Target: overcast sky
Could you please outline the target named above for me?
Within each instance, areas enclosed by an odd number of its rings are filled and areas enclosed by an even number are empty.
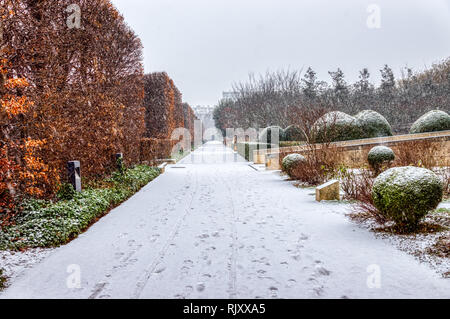
[[[223,91],[229,90],[233,82],[247,79],[249,72],[261,73],[282,68],[305,69],[310,65],[317,72],[320,79],[329,81],[328,71],[341,67],[350,83],[356,80],[360,69],[368,66],[374,81],[379,81],[379,69],[385,64],[389,64],[399,76],[401,67],[408,66],[418,70],[450,56],[450,0],[250,0],[112,0],[127,22],[140,37],[144,44],[145,72],[166,71],[183,93],[184,100],[192,105],[215,105]],[[376,4],[381,11],[377,20],[377,11],[370,4]]]

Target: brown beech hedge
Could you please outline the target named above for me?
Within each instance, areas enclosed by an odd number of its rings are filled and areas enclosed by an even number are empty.
[[[126,162],[137,162],[139,158],[140,141],[138,137],[144,133],[144,111],[142,107],[143,91],[142,79],[143,75],[141,44],[139,39],[124,22],[123,18],[108,0],[61,0],[57,1],[43,0],[0,0],[2,7],[7,9],[8,13],[2,22],[3,29],[2,58],[6,61],[10,76],[19,75],[29,82],[27,95],[34,103],[32,110],[24,115],[18,124],[17,137],[28,137],[45,142],[39,155],[45,162],[63,174],[66,161],[76,159],[81,160],[84,176],[101,175],[110,166],[113,152],[122,152],[126,154]],[[67,19],[70,15],[65,9],[76,3],[80,8],[80,28],[68,28]]]
[[[182,95],[170,77],[165,72],[146,74],[144,78],[145,96],[144,100],[146,129],[146,138],[170,139],[175,128],[186,128],[190,131],[193,139],[194,122],[196,118],[192,109],[188,104],[182,102]]]
[[[155,157],[166,157],[167,151],[174,143],[167,140],[176,127],[193,127],[194,116],[191,108],[183,106],[181,94],[166,73],[149,75],[144,79],[142,60],[142,46],[138,37],[127,25],[121,15],[108,0],[0,0],[1,35],[0,40],[0,94],[1,98],[0,121],[0,202],[11,203],[11,198],[25,193],[37,197],[51,197],[59,185],[66,180],[66,162],[72,160],[81,160],[83,178],[99,177],[110,171],[114,164],[113,153],[123,152],[126,165],[137,163],[141,160],[142,138],[157,138],[147,152]]]

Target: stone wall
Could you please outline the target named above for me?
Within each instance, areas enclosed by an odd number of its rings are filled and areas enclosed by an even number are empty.
[[[382,145],[392,148],[397,155],[402,147],[404,149],[406,147],[419,150],[425,146],[433,151],[432,157],[438,166],[450,166],[450,131],[439,132],[415,134],[403,135],[388,137],[366,139],[332,143],[328,147],[332,148],[336,152],[336,156],[341,163],[349,167],[360,167],[367,164],[367,156],[369,151],[375,146]],[[291,147],[268,150],[261,150],[254,154],[254,158],[263,163],[267,154],[280,153],[286,154],[293,153],[307,154],[311,150],[311,146],[299,146],[295,147]],[[321,143],[314,146],[318,149],[324,147]]]

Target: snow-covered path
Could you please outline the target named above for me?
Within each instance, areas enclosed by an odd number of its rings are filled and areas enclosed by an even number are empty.
[[[311,189],[297,189],[274,172],[257,171],[220,144],[209,143],[178,164],[172,166],[162,175],[125,203],[103,218],[84,234],[66,246],[56,249],[40,263],[24,272],[0,297],[6,298],[257,298],[450,298],[450,280],[441,279],[435,272],[381,239],[351,223],[343,214],[350,207],[340,204],[315,202]],[[73,284],[80,269],[81,288],[68,288],[68,281]],[[376,287],[378,271],[381,287]]]

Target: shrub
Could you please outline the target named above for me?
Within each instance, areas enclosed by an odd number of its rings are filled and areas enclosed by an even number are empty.
[[[0,290],[1,290],[5,287],[6,279],[4,276],[3,271],[4,270],[0,268]]]
[[[356,118],[342,112],[334,111],[335,112],[330,112],[321,117],[313,126],[312,133],[313,139],[316,143],[320,143],[342,141],[359,139],[363,137],[363,133],[358,125]]]
[[[292,126],[288,126],[284,131],[284,141],[305,141],[306,139],[304,132],[303,132],[299,126],[295,125],[290,125]]]
[[[450,130],[450,115],[443,111],[438,110],[434,110],[427,113],[418,119],[412,126],[410,132],[411,134],[420,133],[432,132],[439,131]]]
[[[382,115],[377,112],[370,110],[364,110],[356,115],[357,124],[360,128],[364,138],[371,138],[389,136],[393,135],[391,127],[389,123]]]
[[[281,127],[277,126],[266,127],[260,134],[259,137],[259,142],[264,143],[270,144],[274,144],[275,140],[273,140],[272,136],[275,135],[274,132],[278,132],[278,142],[285,140],[284,131]]]
[[[338,175],[344,195],[343,198],[346,200],[353,200],[358,202],[355,208],[354,214],[350,214],[351,217],[355,219],[364,219],[374,218],[377,223],[384,224],[386,219],[375,206],[373,202],[372,191],[374,180],[373,174],[368,170],[364,168],[355,170],[356,169],[349,169],[346,167],[340,167],[338,171]]]
[[[284,157],[282,161],[282,165],[283,171],[287,173],[290,177],[291,173],[291,169],[295,166],[300,165],[302,165],[300,164],[306,161],[306,158],[303,156],[299,154],[297,154],[293,153],[295,154],[290,154]]]
[[[76,194],[76,192],[72,184],[65,183],[61,185],[57,193],[57,198],[60,200],[69,200],[73,199]]]
[[[88,189],[80,193],[76,193],[71,200],[60,201],[55,203],[49,202],[44,203],[32,201],[24,206],[24,211],[15,217],[15,224],[4,228],[0,233],[0,250],[10,249],[12,250],[43,247],[55,247],[66,243],[84,231],[95,221],[109,211],[109,209],[120,204],[160,174],[160,170],[142,165],[131,169],[127,169],[121,174],[117,172],[105,182],[109,187],[94,189]]]
[[[395,154],[391,148],[384,146],[377,146],[373,148],[372,148],[368,154],[368,161],[371,167],[377,172],[379,172],[380,168],[385,164],[387,164],[395,160]]]
[[[422,218],[437,207],[442,200],[443,194],[443,184],[435,173],[427,169],[414,167],[399,167],[390,169],[378,176],[375,181],[372,192],[373,202],[380,213],[388,219],[394,221],[401,229],[412,230],[416,228]]]
[[[330,179],[330,177],[334,177],[339,162],[339,158],[336,154],[336,146],[324,144],[322,148],[318,148],[313,144],[306,144],[307,149],[304,161],[293,164],[290,170],[290,178],[297,180],[306,186],[316,186],[321,184]],[[281,153],[280,156],[281,166],[282,164],[282,159],[290,153]]]
[[[423,140],[406,141],[399,143],[396,147],[396,166],[415,166],[424,167],[430,169],[437,166],[437,159],[436,155],[440,153],[440,147],[439,143],[435,143],[431,140],[427,139],[421,139]]]

